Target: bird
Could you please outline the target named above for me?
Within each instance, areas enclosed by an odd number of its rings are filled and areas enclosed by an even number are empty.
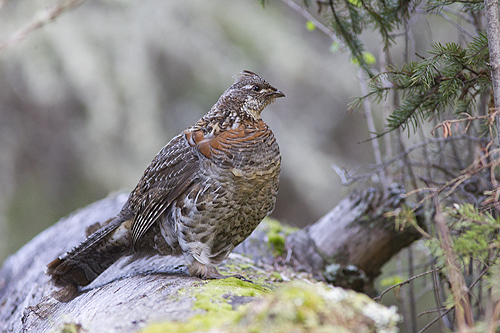
[[[184,256],[189,276],[205,279],[219,279],[228,277],[219,273],[216,266],[224,260],[236,246],[246,239],[265,217],[273,211],[278,191],[281,166],[281,154],[274,134],[260,116],[263,109],[280,97],[285,97],[284,93],[253,72],[244,69],[234,77],[234,82],[220,97],[211,110],[195,123],[173,138],[162,148],[149,165],[118,214],[101,225],[80,244],[48,264],[46,271],[54,285],[79,287],[88,285],[116,261],[123,256],[154,254]]]

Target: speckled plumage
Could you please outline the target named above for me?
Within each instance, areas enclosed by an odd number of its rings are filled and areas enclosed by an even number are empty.
[[[208,113],[193,125],[172,139],[157,155],[148,167],[119,214],[77,247],[49,264],[48,271],[55,283],[63,286],[68,284],[87,285],[121,256],[135,253],[152,253],[184,255],[188,263],[190,275],[205,278],[222,278],[215,266],[225,259],[234,248],[251,234],[264,217],[273,210],[276,199],[281,162],[279,148],[272,132],[260,117],[261,111],[278,97],[284,97],[283,93],[252,72],[244,71],[235,77],[235,83],[227,89]]]

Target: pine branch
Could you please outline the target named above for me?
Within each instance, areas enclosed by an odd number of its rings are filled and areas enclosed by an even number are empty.
[[[449,106],[455,108],[460,112],[470,112],[476,97],[490,88],[488,73],[483,69],[488,55],[485,34],[481,34],[472,40],[469,47],[464,48],[455,43],[447,43],[443,45],[439,43],[434,44],[430,57],[424,58],[419,62],[412,62],[405,64],[401,70],[395,67],[391,68],[386,72],[376,76],[371,80],[370,91],[362,97],[351,103],[350,108],[361,106],[364,99],[373,95],[376,101],[383,100],[389,91],[387,85],[382,84],[382,78],[386,77],[392,84],[390,89],[402,92],[403,102],[388,118],[389,129],[379,135],[383,135],[397,128],[405,129],[410,126],[416,129],[420,121],[439,115]]]

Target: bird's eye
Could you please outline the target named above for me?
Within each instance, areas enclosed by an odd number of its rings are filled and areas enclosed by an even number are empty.
[[[255,85],[252,87],[252,90],[257,92],[261,90],[261,88],[259,86]]]

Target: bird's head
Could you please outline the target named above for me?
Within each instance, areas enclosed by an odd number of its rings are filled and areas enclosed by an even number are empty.
[[[238,105],[241,111],[245,112],[253,118],[259,121],[262,110],[268,105],[275,101],[276,98],[285,96],[284,93],[274,87],[262,78],[251,71],[244,70],[239,74],[235,76],[235,83],[227,89],[222,98],[227,98]]]

